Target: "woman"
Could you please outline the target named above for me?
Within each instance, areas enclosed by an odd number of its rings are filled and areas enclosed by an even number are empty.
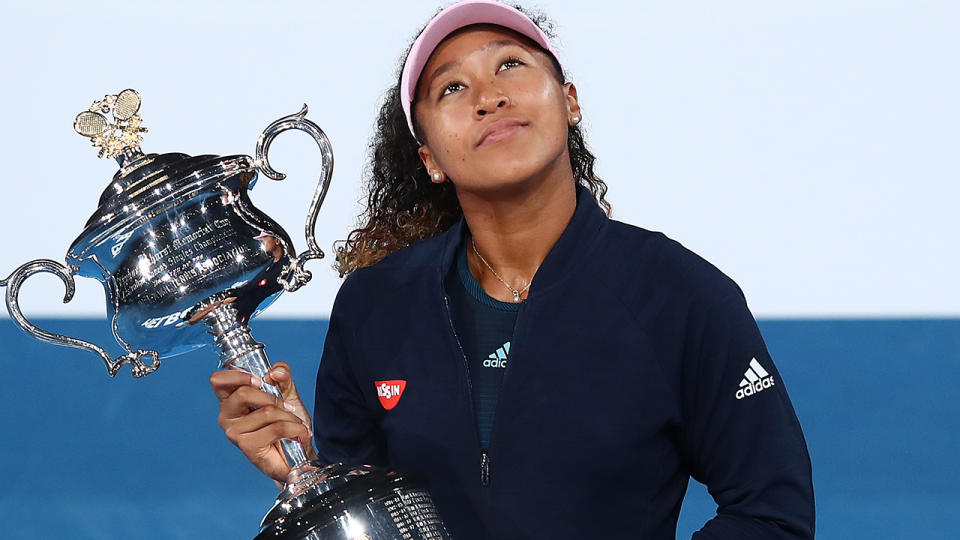
[[[470,0],[441,11],[420,34],[406,56],[400,79],[383,106],[374,143],[367,225],[351,234],[340,253],[339,268],[348,275],[335,302],[318,372],[314,415],[316,451],[322,461],[388,465],[424,476],[450,531],[458,538],[673,538],[681,502],[690,476],[708,485],[719,512],[698,535],[704,538],[812,538],[814,510],[809,458],[799,423],[739,288],[716,268],[665,236],[608,219],[604,183],[596,178],[578,126],[581,116],[575,85],[567,81],[545,34],[523,13],[495,2]],[[311,426],[286,364],[279,363],[267,379],[282,386],[284,404],[257,390],[260,381],[238,372],[216,372],[210,380],[221,402],[220,425],[255,465],[279,482],[287,471],[275,444],[280,437],[309,439]]]

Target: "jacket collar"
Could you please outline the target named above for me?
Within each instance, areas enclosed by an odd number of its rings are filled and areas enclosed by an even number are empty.
[[[528,298],[541,294],[552,288],[574,272],[588,257],[599,237],[599,233],[609,220],[588,189],[578,184],[576,188],[577,202],[573,216],[537,271],[528,294]],[[437,287],[443,288],[443,279],[454,262],[457,249],[464,239],[468,230],[465,219],[461,217],[459,221],[448,230],[440,235],[441,245],[441,254],[435,277],[438,281]]]

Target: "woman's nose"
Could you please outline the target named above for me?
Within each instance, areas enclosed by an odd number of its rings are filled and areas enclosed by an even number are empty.
[[[478,117],[482,117],[501,108],[508,106],[510,102],[509,97],[497,88],[491,85],[481,90],[475,109],[475,113]]]

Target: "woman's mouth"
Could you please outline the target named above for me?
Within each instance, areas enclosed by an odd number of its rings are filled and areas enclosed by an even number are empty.
[[[512,119],[502,119],[490,124],[483,132],[477,144],[477,147],[497,142],[507,138],[524,129],[528,124]]]

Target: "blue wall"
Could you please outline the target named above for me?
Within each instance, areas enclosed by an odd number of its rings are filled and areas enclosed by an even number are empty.
[[[126,369],[112,380],[91,354],[50,346],[25,337],[8,319],[0,322],[0,362],[6,374],[0,399],[0,430],[5,435],[0,450],[0,519],[4,524],[3,538],[250,538],[276,492],[271,481],[261,476],[223,436],[216,424],[217,404],[206,382],[217,361],[208,349],[172,359],[151,376],[135,381]],[[761,320],[761,328],[803,425],[813,462],[818,516],[818,539],[960,538],[956,520],[960,506],[960,410],[956,385],[960,378],[960,320]],[[253,331],[273,360],[287,360],[293,367],[303,395],[310,396],[327,321],[280,321],[256,321]],[[689,538],[716,510],[704,487],[692,482],[678,528],[678,538]],[[105,323],[91,320],[44,322],[55,330],[108,342]]]

